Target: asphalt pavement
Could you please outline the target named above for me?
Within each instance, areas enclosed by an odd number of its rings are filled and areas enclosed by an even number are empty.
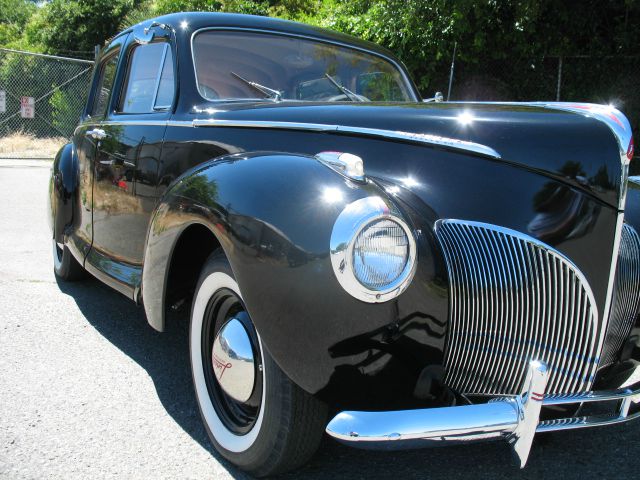
[[[46,216],[46,197],[50,162],[0,160],[0,403],[0,477],[4,479],[169,478],[209,479],[248,478],[219,457],[213,450],[200,421],[190,377],[186,320],[176,317],[170,320],[167,333],[159,334],[146,324],[142,309],[118,293],[90,278],[80,283],[61,283],[53,276],[50,239]],[[521,479],[639,478],[640,422],[605,428],[537,436],[527,468],[520,470],[512,465],[507,445],[501,443],[483,444],[404,452],[373,452],[350,449],[326,438],[315,458],[307,467],[282,478],[338,478]]]

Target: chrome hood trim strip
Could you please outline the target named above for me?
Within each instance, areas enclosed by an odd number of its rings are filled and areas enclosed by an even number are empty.
[[[531,102],[527,105],[541,106],[546,108],[571,112],[596,119],[606,124],[614,134],[619,146],[621,155],[621,161],[623,165],[627,165],[631,162],[630,148],[632,137],[632,129],[625,115],[613,106],[587,103],[557,102]]]
[[[195,119],[191,124],[196,127],[222,127],[245,128],[257,128],[312,131],[321,132],[331,132],[392,139],[442,147],[454,150],[474,153],[496,159],[500,159],[501,155],[491,147],[473,142],[423,133],[415,133],[372,128],[327,124],[306,123],[274,121],[229,120],[213,119]]]

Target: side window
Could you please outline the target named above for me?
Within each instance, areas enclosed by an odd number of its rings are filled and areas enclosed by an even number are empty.
[[[155,109],[166,109],[170,108],[173,102],[175,89],[174,70],[173,58],[171,49],[167,48],[165,59],[161,74],[154,106]]]
[[[118,53],[115,53],[105,60],[104,59],[101,69],[99,80],[93,101],[93,105],[90,113],[92,117],[99,116],[103,116],[106,112],[115,77],[119,57]]]
[[[146,113],[169,108],[173,102],[174,90],[174,78],[172,53],[167,43],[155,43],[151,44],[135,46],[131,55],[124,94],[121,101],[119,111],[123,113]]]

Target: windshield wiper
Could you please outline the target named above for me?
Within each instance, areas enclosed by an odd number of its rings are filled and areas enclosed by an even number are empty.
[[[339,84],[332,76],[325,72],[325,77],[337,88],[351,101],[353,102],[355,101],[360,102],[364,101],[360,97],[345,87]]]
[[[282,98],[282,91],[275,90],[244,78],[232,71],[231,74],[235,77],[251,87],[255,90],[261,93],[266,97],[275,101],[280,101]]]

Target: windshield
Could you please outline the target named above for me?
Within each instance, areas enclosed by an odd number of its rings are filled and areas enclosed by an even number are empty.
[[[353,102],[372,101],[401,102],[416,101],[401,72],[394,64],[380,56],[341,46],[308,39],[274,34],[239,31],[208,30],[197,34],[193,41],[193,54],[199,91],[204,98],[211,100],[261,99],[327,102],[338,101]]]

